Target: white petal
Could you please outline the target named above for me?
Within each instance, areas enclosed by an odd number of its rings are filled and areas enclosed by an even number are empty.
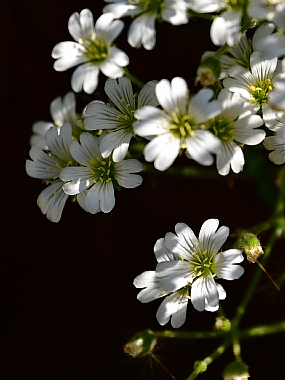
[[[158,321],[160,325],[165,325],[169,320],[172,315],[171,323],[172,327],[177,328],[181,327],[184,323],[186,319],[186,314],[188,301],[188,297],[178,294],[174,293],[164,299],[159,308],[156,315]]]
[[[205,300],[207,300],[209,306],[215,308],[219,305],[219,296],[216,285],[214,279],[210,276],[206,277],[200,277],[193,282],[191,289],[191,301],[193,305],[196,310],[201,311],[205,310]]]
[[[166,247],[165,240],[162,238],[161,238],[157,240],[154,247],[154,251],[156,258],[157,262],[167,261],[171,261],[179,259]]]
[[[160,286],[167,292],[173,292],[182,288],[190,283],[195,276],[194,272],[190,267],[188,261],[176,260],[178,261],[169,261],[159,262],[156,268],[156,272],[159,277],[163,277],[160,282]]]
[[[41,192],[37,200],[37,203],[43,214],[46,214],[47,219],[55,223],[59,222],[61,217],[64,206],[68,197],[68,195],[64,193],[62,189],[63,181],[56,181],[50,185],[45,189]]]
[[[93,92],[96,88],[98,83],[98,76],[99,70],[97,66],[93,66],[89,63],[86,63],[76,68],[76,69],[73,74],[71,80],[71,84],[72,88],[75,92],[79,92],[83,89],[82,88]],[[88,78],[93,81],[89,83],[88,85],[85,78]]]
[[[149,161],[154,161],[154,167],[159,170],[163,171],[169,168],[177,157],[179,153],[180,146],[180,142],[178,139],[174,139],[170,134],[166,134],[154,138],[153,140],[148,143],[144,149],[144,154],[146,161],[151,162]]]

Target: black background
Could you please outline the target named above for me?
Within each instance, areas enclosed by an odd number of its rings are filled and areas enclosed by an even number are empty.
[[[267,153],[261,149],[261,163],[266,162],[266,168],[248,162],[242,175],[233,177],[233,187],[229,188],[226,179],[218,176],[213,180],[177,177],[158,172],[142,174],[144,178],[143,185],[135,189],[124,189],[116,194],[116,206],[110,214],[89,215],[77,205],[67,202],[61,221],[57,224],[50,223],[37,207],[36,200],[43,188],[40,180],[28,177],[25,171],[25,161],[28,157],[31,125],[38,120],[50,121],[49,105],[53,99],[70,91],[71,70],[61,73],[54,71],[51,50],[58,42],[72,40],[66,27],[70,15],[87,7],[93,12],[95,20],[100,16],[104,1],[20,1],[12,0],[1,7],[1,127],[2,217],[1,280],[1,336],[0,379],[170,379],[169,375],[149,357],[134,359],[125,355],[122,347],[136,333],[147,328],[161,330],[154,315],[161,301],[143,304],[136,300],[137,291],[132,284],[134,278],[143,271],[155,269],[153,250],[155,241],[169,231],[173,232],[176,222],[185,222],[198,234],[201,225],[207,218],[216,217],[233,232],[237,227],[246,228],[264,221],[271,214],[276,192],[267,178],[255,174],[275,173],[276,167],[267,160]],[[130,71],[142,81],[182,76],[187,80],[190,88],[194,89],[195,72],[202,52],[213,48],[209,39],[209,22],[193,20],[186,25],[175,27],[167,23],[157,25],[157,45],[153,51],[137,50],[130,47],[125,40],[130,19],[125,19],[125,29],[115,43],[130,56]],[[251,379],[282,379],[284,375],[284,334],[242,341],[242,357],[249,366]],[[194,361],[203,359],[215,349],[217,341],[199,341],[159,340],[155,353],[178,380],[186,379],[192,370]],[[241,324],[245,327],[284,320],[284,291],[277,292],[264,275]],[[231,282],[221,281],[227,292],[227,299],[221,303],[228,316],[233,316],[256,268],[244,261],[246,271],[240,280]],[[189,304],[186,323],[180,330],[211,330],[216,314],[205,312],[199,313]],[[284,275],[284,241],[279,241],[267,266],[274,279]],[[216,360],[199,379],[220,379],[224,366],[234,359],[229,349],[225,355]],[[101,73],[98,90],[90,97],[83,93],[77,95],[78,113],[93,99],[106,99],[103,89],[105,78]],[[203,168],[182,157],[175,165],[196,166],[203,173]],[[235,239],[229,239],[224,248],[230,248]],[[247,163],[250,156],[250,149],[245,149]],[[261,240],[266,245],[267,234]]]

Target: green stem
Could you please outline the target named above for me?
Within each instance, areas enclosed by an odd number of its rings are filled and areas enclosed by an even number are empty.
[[[240,338],[248,338],[255,337],[272,334],[276,334],[280,332],[285,332],[285,321],[283,321],[270,325],[269,325],[254,327],[241,331],[240,332]]]
[[[218,15],[214,15],[208,14],[198,13],[189,9],[188,10],[189,17],[196,17],[205,19],[213,21],[217,16]]]
[[[218,347],[212,354],[201,361],[196,362],[195,364],[195,368],[194,370],[186,380],[192,380],[196,378],[199,374],[207,370],[208,365],[210,364],[217,358],[224,353],[226,349],[229,345],[230,344],[230,340],[225,340],[223,344]]]
[[[131,74],[127,68],[125,66],[124,71],[124,76],[129,79],[136,85],[141,88],[145,87],[144,86],[144,84]]]
[[[164,331],[160,331],[152,332],[155,334],[156,338],[160,337],[169,338],[190,339],[209,338],[221,338],[221,335],[220,335],[215,332],[206,332],[208,331],[202,332],[189,332],[171,331],[166,330]]]

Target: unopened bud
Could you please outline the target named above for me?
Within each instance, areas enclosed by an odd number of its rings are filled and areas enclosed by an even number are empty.
[[[220,76],[221,72],[221,65],[219,59],[218,59],[213,56],[209,56],[205,58],[204,58],[201,63],[197,71],[197,73],[196,82],[200,82],[202,86],[206,87],[212,85],[216,82],[217,82]]]
[[[264,253],[259,240],[256,235],[255,235],[251,233],[244,233],[243,237],[242,238],[241,246],[245,253],[249,262],[254,263],[257,261],[260,256]]]
[[[215,325],[214,326],[214,330],[218,333],[226,333],[230,331],[231,329],[231,324],[230,320],[227,319],[223,317],[218,316],[216,319]]]
[[[131,355],[132,357],[136,357],[141,356],[147,354],[152,351],[156,343],[156,339],[154,333],[150,330],[146,330],[135,335],[124,347],[124,352],[127,354]]]
[[[250,376],[248,370],[248,366],[243,363],[244,362],[239,361],[235,361],[235,362],[230,363],[225,369],[223,373],[223,379],[226,380],[247,380]]]

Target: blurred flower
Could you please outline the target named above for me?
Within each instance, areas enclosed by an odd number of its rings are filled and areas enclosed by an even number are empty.
[[[110,12],[114,14],[115,18],[120,18],[126,16],[133,16],[135,18],[130,27],[128,34],[128,41],[131,46],[138,48],[142,45],[145,49],[150,50],[154,48],[156,42],[155,19],[167,21],[174,25],[186,24],[188,22],[187,11],[187,6],[184,0],[105,0],[106,2],[114,4],[106,5],[102,12]]]
[[[72,140],[71,127],[69,123],[65,123],[60,129],[56,127],[51,127],[46,134],[46,144],[50,152],[51,153],[46,153],[36,146],[32,146],[29,154],[32,160],[26,160],[26,170],[28,175],[34,178],[38,178],[44,180],[49,186],[40,193],[37,202],[43,214],[46,214],[47,218],[53,222],[57,222],[60,220],[62,212],[68,196],[62,189],[64,183],[59,177],[61,170],[68,165],[75,165],[76,163],[72,156],[71,156],[69,148]]]
[[[285,163],[285,125],[284,123],[277,131],[275,135],[276,136],[272,136],[266,137],[263,143],[266,149],[270,150],[274,150],[268,156],[271,161],[277,165],[280,165]],[[285,123],[285,119],[284,122]]]
[[[68,92],[63,98],[59,97],[53,100],[50,106],[50,112],[53,119],[54,123],[49,122],[41,121],[34,123],[32,129],[34,133],[30,139],[30,143],[32,146],[36,146],[43,150],[49,150],[45,139],[46,133],[52,126],[56,126],[60,128],[64,122],[69,122],[72,128],[72,132],[73,136],[78,136],[80,130],[77,126],[77,119],[75,107],[75,97],[73,92]]]

